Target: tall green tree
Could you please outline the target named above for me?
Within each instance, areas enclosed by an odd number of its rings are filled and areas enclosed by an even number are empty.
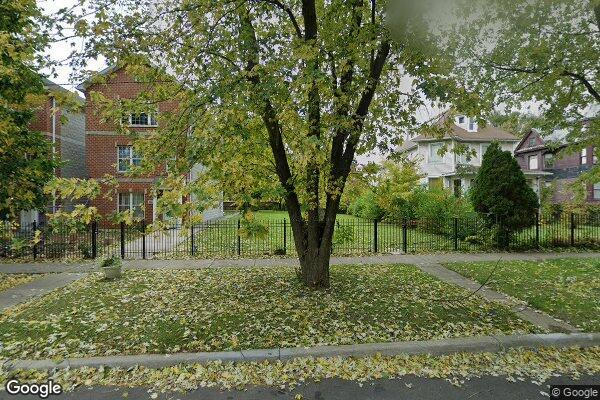
[[[503,106],[509,109],[539,111],[543,118],[541,126],[543,132],[549,133],[558,128],[569,129],[568,140],[574,149],[600,144],[600,32],[600,0],[506,0],[498,1],[478,0],[458,1],[463,7],[456,7],[451,30],[444,30],[448,51],[456,57],[458,65],[456,73],[462,77],[467,85],[483,95],[489,108]]]
[[[34,0],[16,0],[0,2],[0,219],[16,220],[21,210],[43,209],[49,200],[43,190],[44,185],[53,177],[53,169],[56,165],[53,159],[51,146],[41,133],[30,130],[29,125],[34,114],[34,109],[46,99],[42,80],[36,69],[36,54],[43,49],[45,41],[39,33],[36,19],[41,15]]]
[[[236,184],[235,194],[249,199],[248,192],[261,193],[251,186],[255,176],[272,182],[283,196],[290,218],[300,264],[299,277],[306,285],[316,288],[330,287],[329,264],[336,218],[348,175],[356,155],[376,148],[389,149],[399,142],[403,131],[414,124],[413,113],[427,98],[444,101],[463,94],[447,76],[450,65],[438,61],[430,46],[433,42],[430,34],[419,29],[422,16],[408,1],[323,0],[190,0],[157,2],[150,5],[131,0],[117,2],[101,0],[87,3],[85,14],[95,14],[93,21],[72,15],[68,18],[80,36],[88,38],[86,49],[73,65],[81,65],[86,58],[102,55],[111,62],[129,65],[129,70],[140,81],[154,82],[154,94],[144,93],[139,104],[176,98],[181,105],[176,113],[159,115],[159,129],[150,138],[140,138],[140,150],[149,164],[177,158],[169,173],[185,173],[195,162],[207,166],[206,175],[225,185]],[[180,82],[179,88],[142,67],[148,61]],[[121,111],[111,112],[120,105],[106,101],[106,116],[117,121]],[[388,24],[394,25],[394,41]],[[393,15],[402,16],[390,21],[393,6]]]
[[[501,244],[506,245],[510,232],[520,230],[534,224],[537,210],[539,206],[538,198],[534,191],[530,188],[522,171],[516,160],[510,152],[501,150],[499,143],[492,143],[484,155],[481,166],[470,191],[470,196],[474,209],[488,219],[489,226],[496,225],[499,229]]]

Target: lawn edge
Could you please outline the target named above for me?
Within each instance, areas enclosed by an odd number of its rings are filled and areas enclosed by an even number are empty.
[[[411,341],[391,343],[379,343],[301,348],[281,348],[218,352],[131,355],[78,358],[70,358],[60,361],[48,360],[4,360],[2,368],[9,371],[20,370],[34,370],[73,369],[85,367],[98,368],[98,367],[125,368],[140,366],[150,368],[163,368],[183,364],[203,364],[216,361],[227,362],[243,362],[282,361],[310,357],[366,357],[379,354],[384,356],[428,354],[434,356],[439,356],[460,353],[497,353],[516,348],[536,349],[549,347],[556,348],[578,347],[585,348],[600,346],[600,333],[552,333],[546,334],[505,335],[455,338],[425,341]]]

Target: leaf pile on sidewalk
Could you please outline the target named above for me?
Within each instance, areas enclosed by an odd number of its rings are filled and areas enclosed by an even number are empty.
[[[214,387],[222,389],[242,389],[250,385],[267,386],[291,389],[308,382],[334,378],[362,383],[377,379],[398,379],[407,375],[431,378],[443,378],[458,386],[470,378],[484,375],[505,376],[508,381],[528,380],[541,386],[547,380],[558,375],[568,376],[577,379],[583,376],[600,374],[600,347],[586,349],[575,348],[559,350],[551,348],[535,350],[513,349],[503,353],[462,353],[437,357],[426,355],[384,357],[379,355],[363,358],[301,358],[286,362],[236,363],[212,362],[205,364],[180,365],[163,369],[133,368],[89,368],[57,370],[51,373],[29,370],[0,373],[0,382],[15,377],[22,381],[41,382],[51,378],[62,385],[66,391],[81,386],[94,386],[151,387],[154,392],[176,391],[185,392],[201,387]]]
[[[0,292],[29,282],[35,280],[43,275],[21,274],[5,274],[0,272]]]
[[[481,335],[525,333],[537,330],[532,325],[518,318],[506,307],[485,302],[461,288],[444,283],[420,271],[414,266],[397,265],[373,266],[338,266],[331,268],[333,287],[327,291],[312,291],[303,287],[297,280],[293,268],[227,268],[196,270],[127,271],[122,279],[105,281],[97,274],[93,274],[51,294],[0,314],[0,357],[28,359],[134,354],[229,350],[422,340]]]

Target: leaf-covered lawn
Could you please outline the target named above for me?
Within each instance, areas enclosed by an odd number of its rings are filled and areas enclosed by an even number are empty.
[[[519,319],[506,308],[479,300],[462,289],[444,283],[419,271],[414,266],[388,265],[384,266],[340,266],[331,268],[333,287],[327,292],[307,290],[298,283],[293,268],[226,268],[189,271],[127,271],[122,279],[111,282],[103,281],[98,274],[93,274],[67,287],[0,317],[0,341],[5,342],[0,357],[38,358],[189,351],[206,351],[400,341],[504,333],[531,332],[536,328]]]
[[[563,259],[540,262],[530,261],[519,261],[501,262],[487,285],[492,288],[510,295],[526,302],[534,308],[542,310],[549,314],[566,321],[586,331],[595,332],[600,331],[600,259]],[[481,263],[471,263],[449,264],[447,266],[467,277],[475,279],[483,284],[495,267],[496,262],[483,262]]]
[[[20,274],[8,274],[0,273],[0,292],[34,280],[40,277],[42,275]]]

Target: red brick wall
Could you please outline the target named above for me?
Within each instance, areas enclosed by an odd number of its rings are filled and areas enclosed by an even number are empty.
[[[35,113],[35,115],[30,124],[30,129],[32,130],[39,131],[46,135],[49,141],[52,141],[52,97],[49,96],[47,100]],[[61,144],[60,140],[61,128],[61,124],[60,122],[61,112],[59,108],[56,113],[56,127],[55,131],[56,135],[55,142],[55,149],[57,158],[61,160]],[[60,177],[60,168],[56,168],[56,175]]]
[[[89,94],[92,92],[100,93],[110,99],[129,99],[134,98],[144,91],[152,91],[153,84],[134,82],[134,79],[128,75],[124,69],[120,69],[108,76],[105,83],[94,84],[88,87],[86,91],[86,131],[114,131],[116,128],[112,121],[102,121],[101,110],[94,104],[90,100]],[[158,112],[172,111],[177,108],[177,103],[171,101],[158,104]],[[131,127],[132,130],[141,132],[154,129],[150,127]]]
[[[115,125],[110,121],[102,121],[102,116],[100,110],[91,100],[90,92],[98,92],[111,99],[126,98],[134,98],[141,92],[145,90],[152,90],[152,85],[137,83],[128,75],[123,68],[110,74],[105,83],[91,85],[86,91],[86,163],[90,178],[101,178],[107,174],[116,176],[119,181],[119,186],[117,192],[127,192],[132,191],[145,193],[145,221],[151,224],[153,215],[152,204],[153,197],[152,193],[153,181],[164,173],[164,167],[146,177],[130,178],[117,171],[118,146],[132,144],[132,138],[114,133],[116,129]],[[118,195],[115,194],[109,201],[101,196],[93,201],[92,205],[96,206],[101,215],[109,214],[117,209]],[[177,104],[173,102],[165,102],[158,105],[159,112],[172,111],[176,109]],[[142,132],[156,129],[152,127],[129,127],[134,131]],[[102,134],[96,134],[99,130]]]
[[[118,192],[124,193],[135,192],[144,193],[144,202],[145,210],[144,219],[147,224],[152,223],[153,215],[153,195],[151,191],[152,184],[140,182],[120,182],[119,185],[118,191],[108,198],[106,196],[102,195],[91,201],[91,205],[97,208],[100,215],[107,216],[116,211],[118,206]],[[103,220],[102,226],[111,225]],[[105,189],[102,193],[107,193],[109,189]]]

